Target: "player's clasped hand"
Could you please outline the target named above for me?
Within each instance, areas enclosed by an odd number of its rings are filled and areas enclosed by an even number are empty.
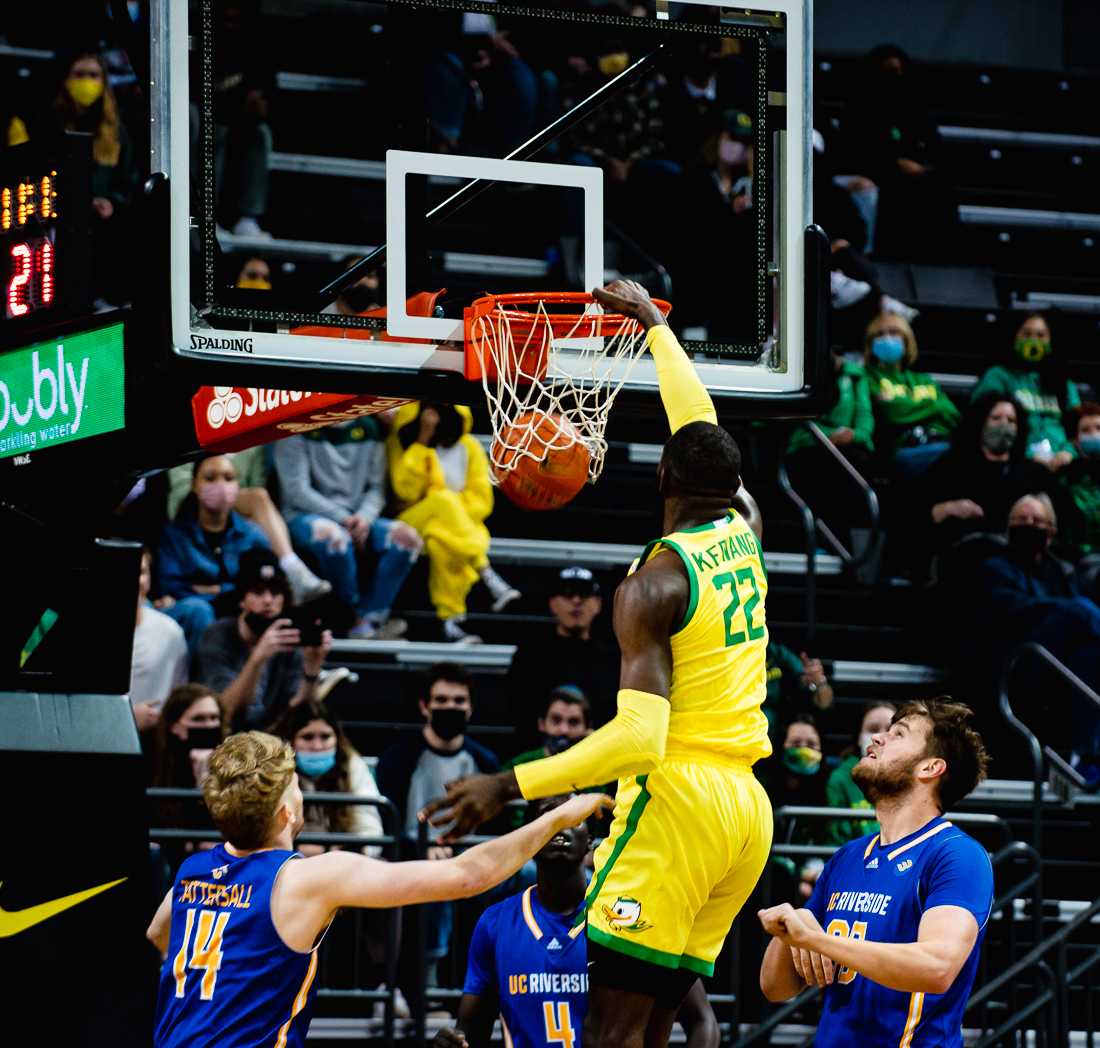
[[[780,905],[758,911],[758,916],[765,931],[790,947],[793,964],[800,978],[808,985],[823,987],[832,983],[835,975],[834,961],[807,947],[815,943],[817,935],[824,933],[816,917],[806,909],[795,910],[788,902]]]

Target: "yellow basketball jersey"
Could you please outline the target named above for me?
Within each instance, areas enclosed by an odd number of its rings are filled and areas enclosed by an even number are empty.
[[[766,651],[768,639],[765,612],[767,584],[759,542],[742,517],[732,510],[721,520],[666,536],[649,544],[638,561],[639,567],[660,550],[668,548],[680,556],[690,581],[690,598],[683,620],[671,637],[672,665],[670,722],[666,755],[670,758],[751,762],[771,754],[767,720],[761,709],[766,693]]]

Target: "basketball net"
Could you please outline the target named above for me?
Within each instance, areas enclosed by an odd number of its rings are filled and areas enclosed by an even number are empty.
[[[645,328],[633,318],[600,312],[591,296],[577,292],[543,296],[536,294],[486,296],[466,311],[467,378],[480,378],[487,400],[494,437],[490,452],[493,481],[496,485],[525,459],[541,463],[551,450],[561,451],[581,442],[589,452],[588,483],[594,482],[602,473],[607,449],[605,433],[612,405],[645,347]],[[571,314],[549,313],[546,302],[585,304],[584,312]],[[657,303],[667,313],[668,303]]]

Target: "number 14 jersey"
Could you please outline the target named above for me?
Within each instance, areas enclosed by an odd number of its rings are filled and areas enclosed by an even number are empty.
[[[284,864],[301,856],[296,852],[274,849],[234,857],[221,845],[192,855],[182,863],[172,889],[170,943],[161,974],[155,1029],[155,1048],[186,1048],[216,1044],[221,1048],[293,1048],[304,1045],[313,1004],[317,951],[298,953],[284,943],[272,922],[270,903],[272,890]]]

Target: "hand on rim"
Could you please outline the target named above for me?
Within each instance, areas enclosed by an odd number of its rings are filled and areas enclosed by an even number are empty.
[[[665,323],[665,316],[652,300],[645,288],[635,281],[619,279],[612,282],[603,288],[593,289],[592,294],[596,301],[609,310],[639,320],[648,328]]]

